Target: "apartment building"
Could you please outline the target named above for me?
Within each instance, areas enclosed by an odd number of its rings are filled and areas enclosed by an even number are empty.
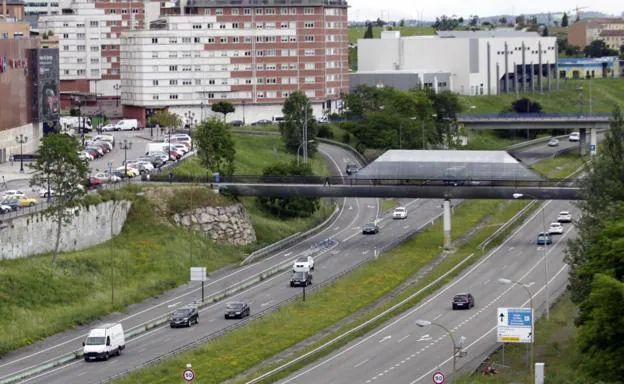
[[[599,18],[578,22],[573,24],[569,27],[568,36],[568,40],[570,44],[583,48],[595,40],[604,40],[608,47],[619,51],[622,44],[624,44],[624,18]]]
[[[0,0],[0,15],[0,19],[7,21],[20,21],[24,19],[25,9],[23,0]]]
[[[157,109],[167,108],[181,116],[188,112],[194,113],[197,121],[210,115],[210,104],[225,100],[236,106],[236,112],[227,118],[250,122],[279,115],[285,98],[293,91],[301,91],[311,100],[317,116],[321,116],[323,110],[335,108],[340,95],[348,90],[347,3],[343,0],[266,0],[261,3],[253,0],[196,0],[191,4],[162,9],[164,16],[150,25],[150,29],[122,32],[121,51],[121,98],[124,116],[137,118],[145,124],[147,117]]]
[[[147,20],[157,19],[161,3],[139,1],[121,2],[110,0],[94,2],[89,0],[74,0],[67,9],[63,9],[62,14],[40,16],[39,25],[41,34],[52,31],[54,35],[59,37],[61,93],[62,108],[67,108],[73,95],[93,94],[99,97],[110,98],[119,97],[120,77],[120,62],[119,58],[121,35],[122,31],[143,28]]]

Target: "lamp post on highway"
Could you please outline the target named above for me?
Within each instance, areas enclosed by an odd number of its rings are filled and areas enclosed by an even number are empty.
[[[525,283],[504,278],[499,278],[498,281],[499,283],[509,285],[516,285],[520,286],[525,289],[529,297],[529,304],[534,318],[534,313],[533,294],[529,289],[535,282]],[[531,377],[534,377],[535,351],[535,325],[534,327],[535,320],[533,317],[531,320],[532,327],[531,330],[532,337],[531,338],[531,352],[530,373]]]
[[[299,146],[297,150],[297,163],[298,167],[300,163],[299,156],[300,156],[299,154],[301,149],[304,144],[304,142],[302,142]],[[315,141],[313,140],[308,140],[307,143],[312,143]],[[307,161],[307,160],[304,156],[304,165]]]
[[[462,352],[462,346],[458,347],[454,337],[451,331],[447,328],[441,324],[425,320],[416,320],[415,323],[418,327],[436,326],[442,329],[447,333],[451,340],[453,345],[453,352],[452,373],[449,382],[451,382],[455,376],[456,370],[456,357],[462,357],[466,354]]]
[[[18,134],[20,135],[15,137],[17,143],[20,144],[20,173],[24,173],[23,160],[23,144],[27,143],[28,139],[28,137],[22,134]]]
[[[546,276],[545,290],[546,302],[546,318],[549,319],[550,309],[550,304],[549,281],[549,270],[548,249],[548,245],[546,237],[548,234],[545,223],[546,223],[545,219],[544,206],[540,207],[542,219],[542,228],[544,243],[545,272]],[[535,199],[535,197],[528,194],[516,193],[512,195],[514,199],[520,199],[524,197],[527,197]]]
[[[120,147],[121,150],[124,150],[124,177],[128,178],[127,169],[127,150],[131,149],[133,144],[132,142],[127,140],[128,139],[124,139],[123,142]]]

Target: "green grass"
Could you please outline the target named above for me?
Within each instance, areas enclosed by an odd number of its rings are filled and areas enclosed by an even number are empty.
[[[430,27],[397,27],[392,29],[401,31],[401,36],[431,35],[435,33],[434,29]],[[363,38],[365,32],[367,28],[365,27],[348,27],[348,33],[349,43],[357,43],[357,39]],[[380,38],[381,32],[385,29],[381,27],[373,27],[373,38]]]
[[[392,198],[388,198],[384,199],[381,199],[381,203],[382,203],[381,207],[381,211],[383,212],[387,212],[392,210],[396,207],[400,205],[400,201],[398,199]]]
[[[571,301],[567,292],[550,311],[550,320],[543,318],[536,322],[536,362],[546,362],[546,370],[549,383],[559,383],[563,384],[575,378],[574,365],[578,358],[578,354],[575,344],[576,329],[574,325],[574,319],[577,315],[577,308]],[[526,345],[507,344],[503,355],[502,350],[496,353],[491,357],[491,361],[498,367],[498,375],[484,377],[478,373],[460,376],[454,382],[458,384],[480,384],[486,382],[492,384],[532,384],[526,365]]]
[[[475,150],[501,150],[508,146],[526,141],[526,139],[521,137],[505,138],[498,137],[493,131],[485,130],[470,130],[467,132],[468,140],[468,144],[460,149]]]
[[[236,164],[235,175],[261,175],[264,168],[279,162],[290,162],[297,161],[297,156],[286,152],[280,136],[262,136],[235,134],[233,136],[236,147],[236,153],[235,160]],[[201,176],[206,175],[207,171],[199,162],[197,158],[193,157],[174,169],[173,173],[177,176],[187,176],[192,175]],[[316,156],[309,158],[309,162],[315,175],[327,175],[327,168],[320,156]]]
[[[198,377],[197,383],[219,383],[240,374],[279,352],[312,336],[354,312],[365,307],[395,288],[427,264],[439,254],[442,241],[441,223],[439,222],[420,235],[416,236],[374,261],[312,295],[308,295],[306,302],[297,302],[284,306],[278,311],[253,322],[191,352],[182,354],[159,364],[120,379],[117,383],[168,383],[179,374],[179,367],[191,362],[196,371],[209,373]],[[467,255],[477,251],[475,247],[493,231],[526,203],[519,201],[510,202],[474,200],[464,203],[457,208],[454,215],[454,239],[459,239],[485,217],[490,217],[489,225],[475,233],[468,244],[439,265],[433,273],[417,285],[425,284],[446,271]]]
[[[589,113],[589,88],[590,80],[567,80],[560,82],[560,90],[541,95],[537,92],[533,93],[520,93],[520,97],[527,97],[540,103],[544,112],[564,112],[575,113],[580,111],[578,87],[583,87],[584,113]],[[624,78],[617,78],[613,79],[592,79],[592,112],[611,113],[615,104],[624,109]],[[515,94],[495,96],[460,96],[465,113],[497,113],[510,106],[516,98]]]
[[[589,154],[581,157],[578,150],[576,150],[561,155],[540,161],[532,166],[533,169],[550,179],[563,179],[578,169],[585,164],[585,162],[589,160]]]

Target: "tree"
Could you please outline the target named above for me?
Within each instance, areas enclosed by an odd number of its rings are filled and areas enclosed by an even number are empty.
[[[235,169],[234,160],[236,151],[229,127],[224,121],[213,116],[207,120],[199,124],[195,136],[199,150],[198,155],[201,163],[212,172],[218,172],[222,175],[232,175]]]
[[[149,118],[149,122],[152,126],[158,124],[162,128],[169,127],[174,129],[182,127],[182,121],[180,117],[176,114],[174,114],[165,109],[160,109]]]
[[[403,19],[401,19],[399,23],[399,27],[404,27],[405,25],[405,20]]]
[[[586,301],[581,306],[586,315],[586,320],[578,329],[578,346],[582,356],[578,370],[584,377],[591,378],[590,382],[621,382],[621,378],[624,377],[624,365],[622,365],[622,356],[624,356],[624,344],[614,340],[621,340],[624,336],[624,308],[621,304],[624,300],[624,283],[613,277],[598,273],[593,279],[591,286],[591,293]]]
[[[366,24],[367,28],[364,34],[363,38],[366,39],[372,39],[373,37],[373,27],[371,22],[367,22]]]
[[[549,31],[547,27],[548,26],[543,26],[542,33],[541,35],[544,37],[548,37],[549,35]]]
[[[386,22],[384,21],[379,18],[378,18],[375,23],[376,26],[378,27],[382,27],[386,25]]]
[[[517,28],[524,28],[526,25],[526,19],[524,15],[520,15],[515,17],[515,23]]]
[[[596,58],[596,57],[615,56],[619,55],[617,51],[609,48],[604,40],[594,40],[588,45],[583,49],[583,51],[587,57]]]
[[[620,47],[619,51],[620,53],[620,59],[624,59],[624,45],[623,43]]]
[[[561,20],[561,27],[564,28],[568,27],[569,23],[568,16],[566,12],[564,12],[564,13]]]
[[[500,23],[498,24],[506,25],[507,23],[507,18],[505,16],[501,16],[503,17],[500,17],[498,21]]]
[[[301,91],[295,91],[288,96],[283,105],[282,112],[284,119],[279,125],[280,132],[287,151],[296,155],[300,146],[303,142],[303,130],[307,129],[307,139],[312,140],[317,137],[318,127],[317,121],[315,120],[312,107],[307,97]],[[313,155],[316,151],[317,142],[307,143],[308,149],[308,154]]]
[[[479,21],[479,17],[476,15],[471,15],[470,18],[469,25],[475,27],[477,26]]]
[[[226,119],[226,115],[230,113],[234,113],[235,112],[235,108],[232,104],[228,102],[221,101],[211,106],[211,110],[216,113],[220,113],[223,114],[223,120],[225,123]]]
[[[320,200],[317,198],[291,197],[286,198],[274,197],[259,197],[257,201],[261,208],[267,212],[280,218],[309,217],[317,211],[320,206]],[[263,170],[263,175],[272,177],[287,176],[309,176],[313,174],[309,164],[282,164],[271,165]]]
[[[527,98],[523,98],[515,100],[511,104],[511,110],[516,113],[541,113],[542,109],[541,105],[536,101],[532,101]]]
[[[86,161],[80,159],[78,142],[74,138],[64,135],[52,133],[43,137],[36,161],[31,167],[36,171],[30,181],[30,186],[41,186],[54,192],[54,197],[51,201],[49,208],[43,211],[44,216],[52,220],[56,227],[56,237],[53,258],[54,263],[59,250],[62,231],[63,227],[70,224],[76,216],[75,211],[71,209],[75,204],[75,199],[84,194],[84,186],[88,173],[88,165]]]

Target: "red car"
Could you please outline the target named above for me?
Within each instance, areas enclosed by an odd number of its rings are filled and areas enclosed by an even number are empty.
[[[94,177],[90,177],[88,183],[88,189],[94,189],[98,188],[103,184],[101,180],[97,178]]]
[[[168,152],[170,159],[172,159],[179,160],[181,156],[178,152],[174,151],[168,151]]]

